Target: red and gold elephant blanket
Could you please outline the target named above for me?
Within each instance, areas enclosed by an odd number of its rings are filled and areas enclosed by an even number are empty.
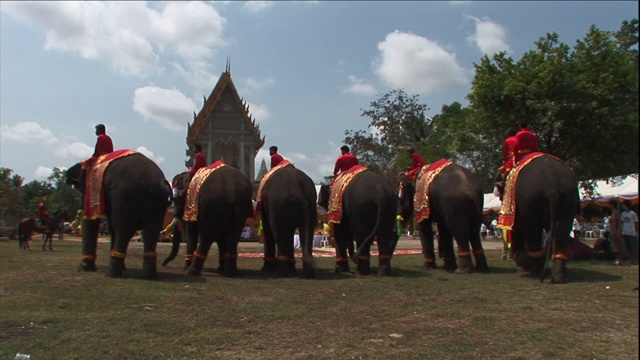
[[[418,173],[416,180],[416,190],[414,196],[414,210],[416,223],[429,218],[430,214],[429,193],[429,187],[434,178],[445,168],[453,163],[445,159],[441,159],[423,167]]]
[[[262,195],[263,189],[267,182],[274,173],[283,168],[287,166],[293,166],[293,164],[287,160],[283,160],[277,165],[268,171],[262,178],[260,182],[257,194],[255,213],[256,214],[261,211],[262,207]]]
[[[508,230],[512,230],[515,218],[516,203],[515,192],[517,180],[520,172],[526,166],[533,160],[543,155],[549,155],[542,152],[534,152],[527,155],[509,172],[505,181],[505,186],[503,198],[498,218],[498,228]]]
[[[328,207],[328,221],[331,223],[340,223],[343,212],[342,200],[344,191],[353,179],[354,177],[369,169],[361,165],[355,165],[347,171],[340,173],[331,186],[331,192]]]
[[[204,182],[212,172],[227,165],[222,161],[217,161],[206,167],[199,169],[194,175],[189,184],[187,191],[185,202],[185,209],[183,217],[184,221],[198,221],[198,201],[200,188]]]
[[[94,220],[105,216],[106,214],[103,188],[104,174],[111,162],[123,157],[137,153],[133,150],[124,149],[122,150],[117,150],[107,154],[100,156],[88,171],[83,208],[84,218],[90,220]]]

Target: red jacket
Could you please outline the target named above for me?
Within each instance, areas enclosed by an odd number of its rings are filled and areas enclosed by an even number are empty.
[[[358,159],[353,155],[349,153],[345,153],[339,157],[336,161],[334,169],[334,176],[338,175],[339,173],[344,172],[348,170],[352,167],[359,164]]]
[[[526,128],[522,128],[516,135],[517,140],[515,148],[515,165],[523,158],[529,153],[538,151],[538,144],[536,135],[532,132]]]
[[[500,171],[501,175],[512,169],[514,165],[514,159],[516,148],[517,141],[517,137],[515,135],[506,138],[503,145],[503,155],[502,153],[503,161],[503,165]]]
[[[207,163],[205,158],[201,151],[197,151],[195,154],[195,158],[193,166],[188,170],[188,174],[194,175],[199,169],[207,166]]]
[[[97,142],[95,146],[94,154],[88,159],[83,162],[82,168],[87,168],[91,166],[100,156],[110,153],[114,151],[113,146],[112,139],[108,135],[104,134],[99,134],[97,137]]]
[[[271,156],[271,169],[273,168],[283,161],[284,161],[284,158],[279,154],[276,153]]]

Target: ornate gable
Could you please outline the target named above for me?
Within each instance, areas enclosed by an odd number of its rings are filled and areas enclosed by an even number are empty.
[[[254,160],[258,150],[264,145],[265,140],[260,131],[259,126],[249,113],[249,107],[239,95],[231,78],[229,62],[227,62],[227,67],[218,80],[209,97],[204,99],[203,107],[194,117],[193,124],[188,124],[186,142],[189,149],[196,143],[201,143],[208,165],[218,160],[223,160],[228,164],[237,168],[252,180],[254,173]],[[187,154],[190,158],[185,164],[189,167],[193,160],[191,150],[187,150]]]

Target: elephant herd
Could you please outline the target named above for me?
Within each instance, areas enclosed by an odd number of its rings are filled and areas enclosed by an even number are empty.
[[[187,173],[177,174],[173,180],[175,193],[157,165],[139,152],[116,160],[104,170],[101,195],[111,234],[111,251],[107,276],[121,277],[125,268],[125,258],[129,242],[136,230],[142,230],[143,248],[143,278],[157,279],[157,260],[156,247],[167,208],[173,200],[177,216],[184,219],[188,235],[184,269],[191,275],[200,275],[213,243],[217,243],[218,271],[224,276],[237,276],[238,241],[246,220],[260,211],[265,241],[263,271],[286,277],[296,274],[293,240],[295,231],[299,230],[302,255],[302,276],[313,279],[316,275],[312,250],[313,232],[317,223],[317,204],[327,209],[332,189],[324,184],[317,196],[313,181],[303,172],[291,165],[275,171],[260,189],[258,209],[254,209],[254,189],[249,179],[237,169],[222,163],[202,175],[202,170],[192,176]],[[350,262],[355,262],[357,275],[371,274],[371,247],[375,240],[379,252],[377,276],[391,275],[391,260],[399,238],[396,219],[411,221],[418,212],[416,202],[428,199],[428,216],[415,219],[423,251],[425,269],[437,268],[433,228],[438,232],[438,246],[444,269],[458,273],[490,272],[482,246],[479,229],[482,221],[483,192],[479,182],[468,170],[457,164],[450,163],[430,176],[429,184],[420,186],[404,173],[399,174],[397,184],[393,184],[377,173],[368,169],[356,175],[341,194],[341,221],[332,225],[336,251],[334,272],[350,272]],[[512,247],[517,265],[532,276],[544,276],[547,259],[551,258],[553,262],[551,281],[555,283],[567,282],[566,257],[561,255],[567,250],[569,233],[579,202],[576,178],[571,170],[561,161],[551,156],[544,155],[533,160],[522,170],[514,192],[517,205],[512,233]],[[95,265],[99,219],[85,218],[83,222],[81,271],[97,271]],[[87,178],[77,163],[67,170],[67,183],[79,190],[84,198]],[[541,237],[544,229],[548,235],[545,248]],[[543,248],[548,249],[543,256],[539,256]]]

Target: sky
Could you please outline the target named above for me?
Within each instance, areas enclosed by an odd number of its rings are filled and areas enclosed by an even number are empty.
[[[443,106],[457,101],[467,106],[475,65],[483,56],[505,51],[516,61],[548,33],[558,33],[560,41],[572,47],[594,25],[602,31],[618,31],[622,22],[638,17],[638,1],[395,1],[181,2],[20,2],[0,1],[0,167],[8,168],[28,181],[46,179],[55,167],[65,169],[91,156],[96,143],[95,124],[104,123],[116,149],[135,149],[155,161],[168,179],[185,170],[187,125],[203,105],[229,61],[232,79],[240,96],[248,103],[250,114],[258,124],[266,142],[255,157],[256,175],[263,159],[269,164],[268,147],[278,145],[279,153],[318,183],[331,174],[347,131],[366,129],[372,119],[360,116],[376,100],[391,90],[402,89],[429,107],[428,116],[439,114]]]

